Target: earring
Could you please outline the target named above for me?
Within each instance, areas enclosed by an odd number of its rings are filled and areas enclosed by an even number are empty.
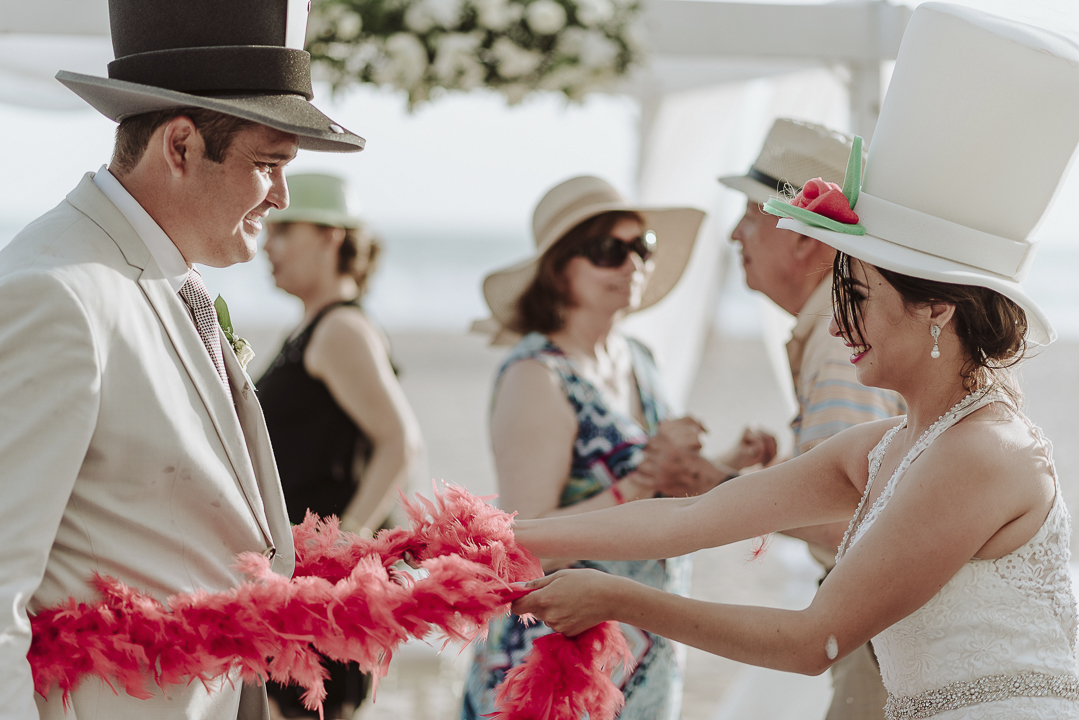
[[[942,329],[937,325],[933,325],[930,330],[932,336],[934,341],[934,344],[930,354],[933,359],[936,359],[940,357],[940,352],[938,342],[939,337]]]

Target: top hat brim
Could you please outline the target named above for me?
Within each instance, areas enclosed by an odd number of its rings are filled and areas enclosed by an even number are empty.
[[[658,302],[670,292],[680,279],[688,263],[705,213],[695,208],[641,208],[614,202],[609,205],[591,206],[589,216],[615,211],[636,211],[644,218],[646,229],[654,231],[658,239],[657,247],[651,258],[655,266],[646,286],[640,304],[634,311],[642,310]],[[509,327],[514,320],[518,300],[535,278],[543,252],[511,266],[493,272],[483,280],[483,293],[494,318],[504,327]],[[587,217],[576,221],[574,225],[584,221]]]
[[[910,248],[870,234],[856,235],[838,232],[810,225],[794,219],[783,218],[778,221],[778,227],[809,236],[864,262],[895,272],[929,280],[960,285],[972,285],[991,289],[1010,299],[1026,312],[1028,326],[1027,341],[1035,345],[1048,345],[1056,339],[1057,334],[1048,318],[1041,309],[1024,291],[1021,284],[1010,278]]]
[[[322,113],[303,97],[295,94],[203,96],[120,80],[60,71],[55,78],[107,117],[118,122],[130,116],[177,107],[198,107],[238,117],[299,136],[299,148],[315,151],[330,152],[356,152],[363,149],[366,140],[345,129]]]

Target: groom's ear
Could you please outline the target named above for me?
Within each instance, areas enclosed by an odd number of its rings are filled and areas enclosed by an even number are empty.
[[[156,143],[153,137],[146,152],[152,152],[156,150],[162,154],[165,165],[173,177],[179,178],[188,172],[191,162],[205,153],[205,144],[194,123],[190,118],[182,115],[173,118],[162,126],[160,141]]]

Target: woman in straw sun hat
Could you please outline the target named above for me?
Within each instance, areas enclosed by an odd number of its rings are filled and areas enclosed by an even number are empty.
[[[384,336],[365,314],[360,303],[376,264],[380,245],[347,203],[347,189],[342,179],[326,174],[297,174],[287,177],[291,200],[288,209],[272,211],[266,219],[266,249],[278,287],[304,301],[305,316],[256,385],[276,458],[290,522],[300,523],[309,509],[321,516],[338,515],[343,529],[369,536],[385,521],[420,447],[419,426],[395,376]],[[370,681],[354,665],[325,661],[329,674],[324,712],[328,719],[349,718],[365,697]],[[302,688],[268,683],[269,693],[282,717],[317,717],[301,705]]]
[[[649,500],[588,515],[518,522],[517,539],[536,554],[625,560],[674,555],[750,537],[764,529],[779,530],[846,519],[850,522],[836,565],[806,610],[792,611],[702,603],[587,570],[563,571],[530,584],[537,590],[514,604],[514,611],[534,613],[557,630],[574,634],[604,619],[631,621],[650,631],[747,663],[813,674],[872,639],[888,694],[887,718],[1020,719],[1079,717],[1075,603],[1069,569],[1070,524],[1046,440],[1018,409],[1019,392],[1010,373],[1029,343],[1048,343],[1055,337],[1049,322],[1020,286],[1034,251],[1030,236],[1049,206],[1079,142],[1079,46],[1049,32],[956,6],[929,2],[917,7],[906,31],[866,165],[864,185],[856,146],[843,187],[811,180],[791,203],[775,198],[765,207],[785,218],[780,224],[833,245],[840,251],[835,264],[833,333],[846,339],[861,383],[898,390],[910,409],[905,417],[857,425],[793,460],[721,486],[699,498]]]
[[[704,213],[690,208],[646,209],[628,204],[607,182],[595,177],[575,177],[556,186],[538,203],[533,220],[536,254],[519,264],[490,273],[482,287],[496,323],[522,337],[498,372],[492,404],[490,429],[502,508],[524,518],[570,515],[654,496],[654,487],[634,469],[642,460],[643,445],[669,413],[651,354],[642,344],[619,333],[615,326],[621,315],[658,303],[677,282],[687,263]],[[627,695],[622,717],[654,720],[677,719],[681,700],[681,678],[674,649],[669,641],[628,626],[624,627],[639,662],[632,675],[619,679]],[[493,710],[493,689],[529,650],[534,639],[551,631],[540,623],[528,626],[511,616],[492,623],[486,643],[478,646],[465,691],[462,718],[477,719]],[[669,590],[680,590],[686,558],[638,562],[590,563],[586,566]],[[727,459],[739,467],[759,461],[748,445]],[[544,562],[547,571],[573,563],[562,560]]]

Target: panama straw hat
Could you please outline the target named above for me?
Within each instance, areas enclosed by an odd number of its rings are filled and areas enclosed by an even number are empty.
[[[536,249],[531,257],[511,266],[491,272],[483,281],[484,296],[495,320],[503,327],[508,327],[514,319],[518,300],[535,278],[540,259],[557,241],[582,222],[598,215],[614,211],[638,212],[644,219],[646,229],[656,233],[657,246],[650,259],[655,264],[637,311],[646,308],[661,300],[677,283],[687,264],[705,213],[695,208],[645,208],[631,205],[605,180],[590,176],[581,176],[564,181],[550,190],[537,204],[533,217],[533,235]]]
[[[350,207],[349,198],[345,181],[337,176],[319,173],[292,174],[286,177],[290,199],[289,206],[285,210],[271,209],[266,218],[267,223],[305,222],[333,227],[350,228],[357,228],[362,225],[362,221],[354,208]]]
[[[861,165],[850,162],[840,198],[856,215],[852,222],[838,222],[824,215],[779,201],[769,201],[764,209],[783,217],[778,226],[812,236],[858,259],[895,272],[936,281],[989,288],[1016,302],[1027,313],[1029,343],[1048,344],[1057,337],[1047,317],[1022,288],[1037,246],[1030,238],[1047,212],[1079,144],[1079,46],[1052,32],[955,5],[932,2],[917,7],[906,29],[861,181]]]
[[[769,132],[759,155],[745,175],[719,177],[720,183],[746,194],[751,201],[762,204],[791,187],[797,193],[810,179],[819,178],[836,183],[842,182],[854,137],[808,121],[786,118],[776,120]]]
[[[118,122],[133,115],[179,107],[197,107],[224,113],[298,135],[301,149],[336,152],[362,151],[365,140],[342,127],[311,105],[310,55],[303,50],[310,0],[109,0],[110,27],[115,59],[108,66],[107,79],[60,70],[56,78],[107,117]]]

